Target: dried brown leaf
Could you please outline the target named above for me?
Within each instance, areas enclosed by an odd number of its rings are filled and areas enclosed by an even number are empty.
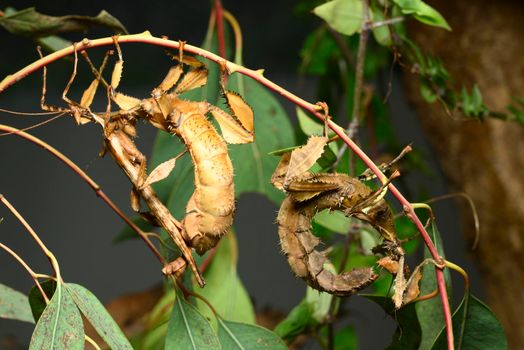
[[[187,91],[197,88],[206,84],[207,83],[208,71],[204,67],[199,69],[194,69],[187,72],[183,77],[181,81],[175,90],[175,94],[180,94]]]
[[[306,176],[308,177],[297,179],[293,179],[290,183],[285,186],[285,188],[289,195],[296,201],[300,202],[304,201],[309,200],[327,191],[332,191],[336,190],[340,188],[340,184],[336,182],[326,181],[321,181],[317,180],[314,176]]]
[[[118,60],[116,63],[112,73],[111,84],[112,87],[115,91],[119,85],[121,79],[123,68],[123,60]]]
[[[327,138],[319,136],[311,136],[308,140],[306,145],[292,151],[288,171],[285,178],[284,184],[288,184],[293,179],[305,173],[320,157],[324,151],[324,148],[327,143]]]
[[[282,154],[281,158],[271,178],[271,182],[273,186],[282,191],[285,191],[284,186],[284,179],[288,169],[291,154],[292,153],[289,152]]]
[[[164,92],[170,89],[177,83],[180,78],[180,77],[183,72],[182,66],[181,65],[177,65],[177,66],[171,68],[161,83],[158,87],[158,89],[162,92]]]
[[[243,127],[241,124],[230,115],[222,110],[213,106],[210,110],[212,115],[217,121],[220,126],[224,140],[228,143],[233,144],[241,144],[250,143],[254,141],[254,135]]]
[[[228,105],[235,118],[241,123],[242,127],[249,131],[249,132],[253,132],[254,128],[254,120],[253,111],[249,105],[245,102],[241,95],[231,91],[226,91],[224,94]]]
[[[422,270],[418,267],[417,267],[411,276],[408,281],[407,286],[403,300],[403,304],[406,304],[412,301],[418,297],[420,293],[419,284],[420,281],[422,277]]]
[[[398,261],[393,259],[389,256],[385,256],[377,261],[377,264],[385,269],[392,274],[396,274],[399,268],[399,263]]]
[[[175,157],[158,165],[150,174],[145,181],[141,186],[142,189],[154,183],[162,180],[168,177],[171,172],[174,168],[178,157]]]
[[[123,110],[129,110],[136,107],[140,105],[141,101],[142,100],[120,93],[116,93],[113,97],[113,99],[118,106]]]
[[[91,106],[99,84],[99,80],[98,79],[94,79],[91,83],[89,87],[85,90],[81,98],[80,105],[81,106],[85,108],[89,108]]]
[[[398,309],[402,306],[403,302],[404,293],[406,289],[406,280],[404,274],[404,263],[405,259],[402,255],[399,260],[399,268],[397,272],[395,279],[395,292],[392,298],[396,309]]]

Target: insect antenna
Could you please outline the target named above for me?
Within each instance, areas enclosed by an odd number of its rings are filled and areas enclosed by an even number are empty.
[[[54,112],[60,114],[53,116],[53,117],[39,123],[20,129],[18,131],[14,131],[2,133],[1,132],[0,136],[7,136],[16,133],[20,131],[27,131],[42,126],[55,120],[65,115],[67,113],[64,111],[60,112]]]
[[[57,114],[62,114],[65,112],[61,111],[56,111],[36,112],[24,112],[16,111],[0,108],[0,112],[2,112],[15,115],[30,116],[43,116]]]

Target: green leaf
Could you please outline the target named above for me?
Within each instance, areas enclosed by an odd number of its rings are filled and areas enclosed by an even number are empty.
[[[162,297],[157,303],[149,315],[147,321],[148,328],[147,328],[143,338],[139,344],[139,346],[135,346],[135,348],[142,349],[164,349],[167,330],[170,317],[176,298],[176,292],[174,288],[167,288],[164,295]]]
[[[284,342],[274,333],[269,330],[259,326],[251,324],[247,324],[222,320],[223,319],[218,319],[219,324],[218,335],[222,348],[230,350],[261,350],[266,349],[271,350],[288,349]]]
[[[332,28],[341,33],[347,35],[351,35],[360,31],[363,19],[363,8],[361,0],[332,0],[314,8],[313,12],[328,23]]]
[[[296,111],[299,126],[303,133],[308,136],[315,135],[323,135],[324,129],[324,125],[315,120],[307,115],[301,108],[297,106]]]
[[[358,337],[355,330],[352,326],[347,326],[337,331],[336,332],[334,338],[334,350],[354,350],[358,349]]]
[[[442,304],[440,298],[432,298],[432,299],[416,303],[415,305],[417,316],[420,322],[422,334],[420,348],[421,350],[430,349],[432,344],[438,333],[444,325],[444,318],[442,308]],[[437,284],[435,272],[435,266],[432,264],[428,264],[423,267],[423,276],[420,282],[420,295],[431,293],[437,288]],[[433,221],[428,232],[441,257],[445,258],[442,240],[438,231],[435,221]],[[448,297],[451,297],[451,277],[448,269],[444,269],[444,277],[448,292]],[[430,258],[431,256],[427,248],[424,248],[424,258]]]
[[[473,117],[481,119],[486,116],[489,112],[485,105],[484,105],[482,96],[480,90],[476,84],[472,90],[469,96],[465,88],[462,89],[461,97],[462,99],[462,110],[465,115],[469,117]]]
[[[426,24],[442,28],[451,31],[450,26],[441,14],[433,8],[420,0],[394,0],[395,4],[397,4],[401,9],[402,13],[407,14],[411,14],[419,21]]]
[[[282,338],[288,341],[292,340],[301,334],[325,321],[325,320],[329,313],[333,295],[318,291],[308,286],[306,290],[306,296],[298,305],[293,308],[286,318],[279,323],[275,328],[275,333]]]
[[[384,26],[375,27],[371,30],[375,39],[380,45],[388,47],[392,45],[393,41],[391,29],[389,25],[382,25]],[[373,17],[373,21],[378,22],[386,20],[383,11],[372,2],[371,7]]]
[[[279,323],[275,328],[274,331],[278,336],[287,341],[290,341],[314,326],[318,325],[318,321],[313,316],[315,310],[315,306],[304,299],[290,311],[286,318]]]
[[[421,332],[419,321],[415,309],[415,304],[411,303],[402,307],[401,309],[396,310],[392,299],[388,297],[373,295],[360,295],[374,302],[384,309],[385,312],[397,322],[397,328],[392,338],[392,342],[387,349],[392,350],[417,349],[420,343],[421,336],[420,332]]]
[[[78,284],[69,283],[65,285],[67,290],[72,297],[75,303],[90,323],[109,346],[114,349],[133,349],[131,345],[116,322],[113,319],[104,306],[89,290]]]
[[[194,306],[188,303],[178,294],[175,303],[168,326],[166,338],[165,348],[169,349],[206,350],[204,349],[214,350],[221,349],[220,343],[209,322]]]
[[[255,133],[255,142],[251,144],[229,146],[230,156],[234,165],[236,194],[238,196],[246,192],[256,192],[265,195],[275,203],[280,204],[284,195],[270,184],[270,178],[278,163],[279,158],[267,155],[270,151],[286,147],[294,143],[294,135],[292,126],[284,110],[276,98],[266,89],[252,79],[244,79],[244,90],[241,94],[254,111]],[[231,76],[229,89],[236,90],[237,80]]]
[[[45,37],[37,38],[35,42],[45,50],[43,51],[52,52],[58,51],[72,45],[72,42],[68,40],[62,38],[58,36],[46,36],[48,37]]]
[[[0,283],[0,318],[8,319],[17,320],[25,322],[34,323],[34,319],[32,314],[30,305],[27,297],[22,293]]]
[[[488,350],[495,349],[507,349],[508,346],[503,327],[488,306],[487,306],[471,294],[466,294],[460,305],[454,313],[452,318],[453,324],[455,349],[459,350],[464,349]],[[433,345],[432,349],[443,349],[447,347],[445,329],[442,329],[437,339]]]
[[[33,286],[30,291],[28,296],[29,302],[33,316],[36,323],[39,319],[47,306],[47,305],[39,289],[35,286]],[[40,284],[44,292],[49,299],[54,295],[57,286],[56,281],[52,280],[46,280]]]
[[[206,282],[206,286],[198,292],[205,298],[215,309],[220,316],[227,320],[248,323],[255,323],[255,312],[250,298],[237,274],[238,249],[237,242],[234,232],[231,229],[228,234],[221,239],[211,263],[206,270],[204,275]],[[208,305],[197,298],[197,307],[204,316],[209,319],[214,319],[213,314]]]
[[[54,294],[38,321],[32,336],[29,348],[31,350],[52,350],[65,349],[69,350],[84,349],[84,335],[83,322],[80,313],[71,296],[63,287],[61,284],[58,284]]]
[[[305,300],[308,304],[312,305],[312,318],[319,322],[324,322],[330,311],[331,303],[333,299],[333,295],[329,294],[330,293],[321,292],[308,286],[306,290],[306,295]],[[331,268],[333,267],[331,264]]]
[[[302,73],[323,76],[327,73],[330,67],[337,59],[341,55],[340,50],[332,36],[329,33],[325,27],[320,27],[308,35],[305,40],[300,53],[302,60],[299,70]]]
[[[72,15],[58,17],[45,15],[38,12],[32,7],[0,17],[0,25],[13,34],[35,38],[44,37],[61,33],[76,31],[83,32],[93,26],[101,26],[106,27],[118,34],[127,34],[127,31],[121,22],[104,10],[103,10],[95,17]]]
[[[351,218],[346,217],[342,212],[338,211],[330,211],[327,209],[325,209],[316,214],[313,219],[315,223],[327,228],[332,231],[343,234],[347,234],[349,231],[351,223]]]
[[[422,80],[421,79],[420,86],[420,91],[421,95],[426,102],[431,103],[435,102],[438,99],[439,95],[434,91],[429,82]]]

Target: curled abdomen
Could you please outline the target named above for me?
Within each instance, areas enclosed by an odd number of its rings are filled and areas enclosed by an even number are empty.
[[[311,221],[314,215],[319,211],[326,208],[341,209],[337,201],[328,199],[326,200],[305,202],[300,203],[293,200],[291,196],[287,196],[280,209],[277,220],[279,227],[279,235],[282,249],[285,254],[293,272],[299,277],[303,279],[312,287],[318,290],[341,296],[352,294],[372,283],[378,276],[374,273],[372,267],[358,268],[336,275],[325,266],[330,263],[326,251],[321,252],[314,249],[321,241],[311,233]]]

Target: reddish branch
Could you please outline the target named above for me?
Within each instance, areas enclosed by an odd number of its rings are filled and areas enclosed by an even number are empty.
[[[224,58],[226,58],[226,51],[225,40],[223,20],[223,8],[221,2],[221,0],[215,0],[216,27],[217,27],[218,50],[220,56]]]
[[[295,95],[264,77],[262,71],[253,70],[228,61],[218,55],[195,46],[186,44],[183,48],[185,52],[197,55],[218,63],[230,73],[237,72],[253,79],[316,116],[320,120],[324,121],[325,114],[317,104],[310,103]],[[443,272],[444,263],[424,226],[416,214],[411,204],[392,183],[387,186],[393,195],[402,205],[406,214],[413,222],[420,233],[433,258],[442,268],[436,268],[436,276],[445,319],[448,344],[448,349],[453,349],[453,334],[450,307]],[[4,79],[0,84],[0,93],[26,76],[54,61],[74,53],[74,47],[70,46],[40,59]],[[331,121],[331,117],[327,116],[328,120],[327,124],[371,170],[384,183],[387,179],[374,162],[366,155],[362,149],[347,136],[344,129]],[[179,42],[151,36],[148,31],[140,34],[119,36],[118,43],[142,43],[175,49],[179,49]],[[83,50],[95,47],[113,45],[112,37],[92,40],[85,39],[76,45],[76,50]]]

